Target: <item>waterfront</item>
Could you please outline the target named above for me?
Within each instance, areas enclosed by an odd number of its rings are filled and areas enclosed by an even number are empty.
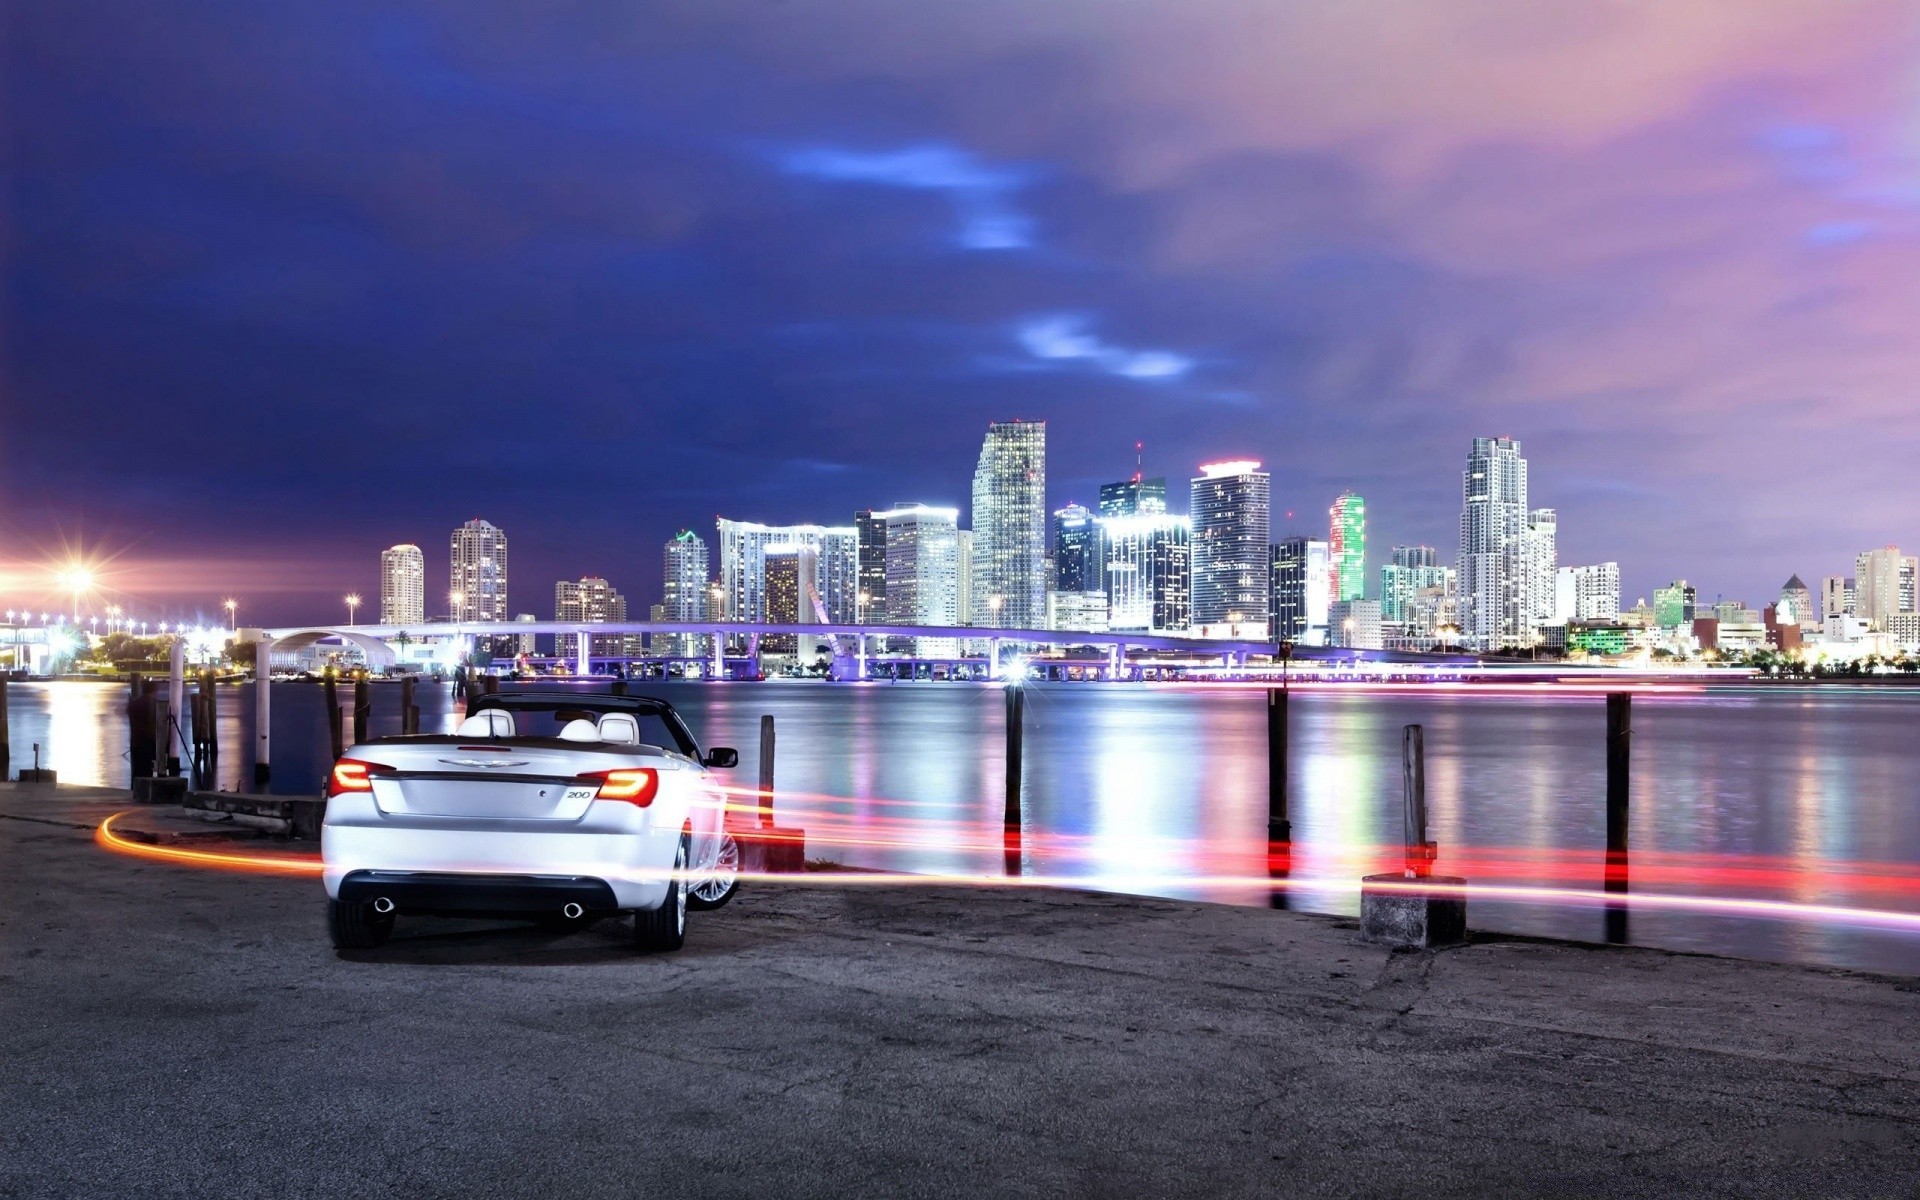
[[[1634,890],[1920,911],[1920,830],[1914,826],[1909,740],[1920,697],[1895,691],[1746,688],[1638,695],[1635,704],[1633,823]],[[1429,804],[1443,871],[1458,862],[1479,883],[1490,861],[1537,884],[1597,888],[1594,860],[1604,841],[1604,707],[1598,694],[1543,689],[1533,694],[1436,690],[1420,692],[1301,692],[1293,698],[1294,906],[1323,912],[1353,912],[1355,879],[1390,862],[1400,823],[1399,728],[1412,721],[1427,727]],[[1258,688],[1042,685],[1030,689],[1023,872],[1109,888],[1244,904],[1267,904],[1264,700]],[[734,745],[753,763],[761,713],[778,719],[781,818],[808,826],[808,856],[864,867],[962,875],[1001,873],[1002,702],[997,689],[967,685],[844,686],[780,681],[763,685],[636,684],[673,700],[707,744]],[[1636,910],[1631,935],[1638,944],[1875,969],[1920,971],[1920,936],[1838,922]],[[29,765],[35,740],[64,783],[126,783],[124,687],[64,682],[12,687],[14,766]],[[319,686],[290,683],[274,687],[274,789],[313,792],[327,757]],[[1597,940],[1603,919],[1593,906],[1473,900],[1475,928]],[[250,775],[251,687],[221,688],[221,787],[238,789]],[[444,686],[420,689],[423,729],[449,729],[460,711]],[[398,687],[374,685],[372,730],[398,732]]]

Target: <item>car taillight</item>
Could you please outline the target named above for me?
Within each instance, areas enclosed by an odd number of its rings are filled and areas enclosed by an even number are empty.
[[[328,797],[348,793],[363,793],[372,791],[370,772],[389,772],[391,768],[383,764],[351,759],[342,759],[337,761],[330,772],[327,791]]]
[[[644,807],[650,804],[658,791],[658,772],[649,768],[631,768],[589,773],[581,776],[582,780],[598,783],[595,799],[621,801]]]

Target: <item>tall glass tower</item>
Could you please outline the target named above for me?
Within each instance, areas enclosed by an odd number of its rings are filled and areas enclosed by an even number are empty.
[[[1201,465],[1200,475],[1190,480],[1191,562],[1191,624],[1201,636],[1266,638],[1270,614],[1270,474],[1259,470],[1258,461],[1239,460]]]
[[[976,622],[1004,628],[1038,629],[1045,627],[1047,581],[1045,575],[1047,524],[1045,493],[1046,422],[1017,420],[990,424],[981,449],[973,482],[971,596]]]
[[[1348,490],[1338,497],[1330,510],[1330,544],[1334,570],[1331,601],[1335,603],[1363,599],[1366,591],[1366,512],[1364,498]]]
[[[425,565],[421,549],[415,544],[399,544],[382,552],[380,561],[381,593],[380,611],[382,624],[393,625],[419,624],[425,620]]]
[[[706,619],[710,581],[708,546],[694,531],[683,529],[667,542],[664,549],[664,580],[661,611],[663,619],[669,621],[699,622]],[[679,654],[690,656],[701,655],[707,640],[697,634],[671,635],[669,643]]]
[[[1468,648],[1485,651],[1526,646],[1529,640],[1530,519],[1527,463],[1515,438],[1474,438],[1463,474],[1463,509],[1460,526],[1459,593],[1465,642]]]
[[[507,541],[503,531],[486,520],[475,518],[456,528],[451,537],[450,611],[455,621],[496,622],[508,620],[507,580],[508,565]]]

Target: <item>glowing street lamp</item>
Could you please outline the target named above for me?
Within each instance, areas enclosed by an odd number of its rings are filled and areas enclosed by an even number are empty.
[[[81,565],[73,564],[63,571],[60,577],[62,585],[72,596],[72,612],[75,625],[79,622],[79,607],[82,596],[92,589],[93,581],[92,573]]]
[[[230,631],[237,632],[237,599],[229,598],[222,603],[227,612],[230,622]]]
[[[357,593],[351,593],[343,598],[348,608],[349,618],[348,624],[352,626],[355,622],[355,613],[362,600],[361,596]]]

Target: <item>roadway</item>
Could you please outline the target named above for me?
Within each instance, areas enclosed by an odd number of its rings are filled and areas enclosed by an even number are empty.
[[[313,880],[212,873],[106,855],[87,832],[117,794],[0,788],[0,1016],[8,1063],[0,1082],[0,1196],[1059,1196],[1909,1195],[1920,1185],[1920,1045],[1908,1036],[1916,981],[1648,951],[1492,937],[1443,953],[1390,953],[1360,943],[1350,922],[1304,915],[1079,893],[813,883],[753,888],[720,914],[697,914],[682,954],[636,959],[606,926],[570,937],[480,924],[417,922],[383,950],[340,957],[327,946]]]

